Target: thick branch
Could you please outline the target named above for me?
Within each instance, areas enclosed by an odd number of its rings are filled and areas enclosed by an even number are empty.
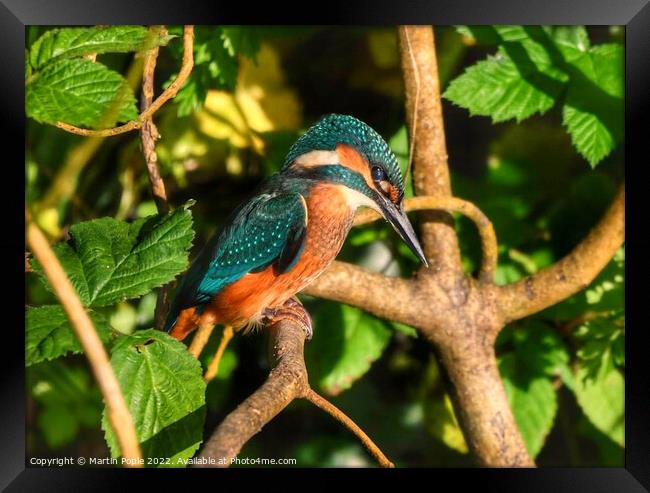
[[[294,318],[282,318],[268,328],[271,339],[273,355],[275,365],[265,383],[224,419],[207,442],[199,456],[204,461],[197,467],[228,467],[239,453],[242,447],[272,419],[296,398],[305,398],[333,416],[352,431],[383,467],[392,467],[392,464],[372,441],[353,421],[334,406],[318,395],[310,388],[304,358],[305,327]]]
[[[277,363],[270,373],[267,381],[224,419],[202,449],[199,457],[207,459],[212,458],[217,462],[216,467],[228,467],[244,445],[291,402],[298,396],[304,395],[308,387],[307,372],[304,363],[304,345],[305,331],[296,323],[284,321],[277,325],[269,327],[270,335],[273,339],[273,347]],[[201,464],[200,466],[210,467],[210,464]]]
[[[378,317],[413,325],[419,321],[411,305],[417,294],[418,286],[413,281],[396,277],[391,277],[378,273],[373,273],[357,266],[342,261],[334,261],[331,266],[303,291],[306,294],[345,303],[362,309]]]
[[[57,122],[56,126],[64,130],[78,135],[87,136],[107,137],[124,133],[141,128],[144,123],[165,103],[176,95],[190,74],[192,70],[194,62],[193,57],[194,31],[194,26],[184,26],[184,48],[182,65],[179,74],[166,90],[151,104],[147,110],[142,112],[137,119],[117,127],[107,129],[95,130],[81,128],[62,122]]]
[[[400,48],[406,95],[406,115],[411,131],[414,164],[413,173],[415,194],[439,197],[451,196],[451,191],[446,148],[433,30],[430,26],[400,26],[399,31]],[[452,217],[447,212],[428,212],[423,214],[422,237],[423,248],[431,266],[430,273],[439,269],[461,271],[460,255]]]
[[[534,462],[529,455],[511,411],[499,372],[492,343],[474,338],[469,338],[461,343],[441,346],[439,350],[443,370],[451,385],[447,385],[454,402],[454,407],[469,447],[481,465],[491,467],[535,467]]]
[[[116,434],[122,457],[135,460],[127,461],[127,467],[143,467],[140,463],[141,455],[135,427],[109,359],[100,339],[74,288],[42,232],[32,222],[28,222],[27,229],[27,242],[30,246],[34,255],[42,265],[45,275],[64,309],[74,331],[79,340],[103,395],[106,406],[107,415],[112,427]]]
[[[507,322],[525,317],[553,305],[587,287],[611,259],[624,240],[625,190],[622,184],[613,202],[601,220],[572,252],[554,264],[538,272],[515,283],[500,287],[497,298],[502,315]]]
[[[438,197],[424,196],[408,198],[404,202],[405,211],[426,210],[437,209],[461,213],[473,221],[479,233],[481,240],[483,258],[479,277],[486,282],[492,282],[497,265],[498,251],[498,246],[495,232],[491,222],[479,208],[472,203],[455,197]],[[354,222],[355,226],[366,224],[382,218],[377,212],[371,209],[366,209],[357,215]]]

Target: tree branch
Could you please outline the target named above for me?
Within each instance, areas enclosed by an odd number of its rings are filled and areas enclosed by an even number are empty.
[[[101,341],[73,286],[43,234],[34,223],[28,220],[27,229],[27,241],[34,255],[42,265],[45,275],[64,309],[72,327],[82,346],[104,398],[108,418],[117,437],[122,457],[133,460],[127,462],[127,467],[143,467],[140,463],[141,453],[135,427],[133,421],[107,354]]]
[[[393,465],[366,434],[350,419],[334,406],[313,392],[309,385],[304,359],[305,327],[294,318],[280,318],[268,327],[273,352],[274,366],[265,383],[225,418],[217,428],[199,454],[199,458],[205,459],[203,464],[197,464],[197,467],[227,467],[239,453],[242,447],[272,419],[297,398],[305,398],[333,416],[358,436],[369,451],[385,468]]]
[[[451,190],[444,130],[433,30],[430,26],[399,26],[400,50],[406,95],[406,114],[408,122],[413,122],[412,128],[413,154],[414,165],[413,172],[414,188],[417,195],[424,195],[438,197],[447,197],[451,195]],[[422,271],[430,274],[437,270],[450,270],[461,271],[460,254],[454,228],[453,218],[447,212],[427,212],[422,215],[423,221],[421,238],[424,251],[431,267]]]
[[[479,278],[487,282],[492,282],[497,265],[498,253],[498,246],[495,232],[491,222],[479,208],[471,202],[455,197],[439,197],[424,196],[408,198],[404,202],[405,211],[428,210],[437,209],[461,213],[473,221],[480,235],[483,258]],[[354,227],[378,220],[382,217],[375,211],[371,209],[366,209],[355,216]]]
[[[349,263],[338,261],[334,261],[329,268],[307,287],[302,292],[306,294],[345,303],[362,309],[378,317],[411,325],[421,321],[418,315],[412,310],[411,305],[417,296],[418,286],[410,280],[397,277],[391,277],[378,273],[374,273]]]
[[[152,115],[143,120],[140,134],[143,153],[147,169],[152,194],[159,214],[165,214],[170,211],[164,182],[160,174],[155,146],[155,142],[160,137]],[[145,53],[145,58],[143,72],[141,103],[140,108],[143,116],[151,108],[154,95],[154,76],[159,50],[159,46],[155,46]],[[164,325],[169,305],[169,293],[172,283],[162,285],[158,291],[154,313],[154,322],[157,329],[161,330]],[[161,26],[150,28],[152,38],[160,31],[165,29]]]
[[[80,128],[63,122],[57,122],[56,126],[64,130],[78,135],[87,136],[105,137],[117,135],[141,128],[144,123],[165,103],[176,95],[190,74],[192,70],[194,62],[193,55],[194,33],[194,26],[189,25],[184,27],[184,34],[183,38],[184,46],[183,59],[181,68],[177,77],[163,93],[149,106],[147,110],[142,112],[136,120],[132,120],[120,126],[107,129],[96,130]]]
[[[393,468],[394,464],[386,458],[386,457],[381,451],[360,427],[346,415],[335,406],[311,389],[310,387],[303,397],[310,402],[322,410],[328,413],[353,432],[359,439],[366,448],[374,457],[381,466],[387,468]]]
[[[522,279],[515,283],[499,287],[497,297],[500,311],[507,322],[519,319],[540,311],[561,301],[587,287],[611,259],[624,240],[625,190],[622,184],[614,200],[600,221],[572,252],[557,262],[533,275]]]
[[[161,177],[157,161],[157,156],[155,148],[155,142],[160,136],[154,123],[151,115],[142,121],[141,136],[141,140],[151,188],[153,196],[157,209],[160,214],[166,214],[169,210],[169,206],[164,182]],[[152,105],[154,93],[154,74],[160,47],[156,46],[146,52],[143,73],[141,104],[140,108],[143,116]],[[152,33],[165,29],[161,27],[156,27],[151,29]]]

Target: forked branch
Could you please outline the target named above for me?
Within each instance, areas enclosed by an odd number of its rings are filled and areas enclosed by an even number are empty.
[[[199,457],[205,459],[196,467],[228,467],[239,453],[242,447],[272,419],[292,402],[295,398],[305,398],[333,416],[352,431],[383,467],[392,467],[392,464],[366,434],[350,419],[334,406],[318,395],[310,388],[304,358],[305,327],[293,319],[280,319],[268,327],[275,364],[264,384],[260,387],[222,421],[200,452]]]

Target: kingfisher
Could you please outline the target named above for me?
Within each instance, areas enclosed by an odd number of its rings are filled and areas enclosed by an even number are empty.
[[[221,324],[245,331],[269,321],[280,308],[299,304],[295,296],[326,269],[338,254],[352,225],[356,208],[369,207],[379,212],[394,228],[425,266],[427,261],[403,207],[404,187],[401,169],[394,154],[384,139],[367,124],[349,115],[331,114],[321,119],[304,133],[290,148],[280,171],[263,182],[254,195],[235,210],[220,231],[213,235],[195,259],[180,283],[164,327],[175,339],[182,340],[201,324]],[[312,337],[311,321],[307,321],[307,338]]]

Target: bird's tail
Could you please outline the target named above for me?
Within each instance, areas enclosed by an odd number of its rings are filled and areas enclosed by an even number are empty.
[[[198,323],[198,314],[195,306],[181,310],[173,304],[171,308],[164,327],[165,331],[178,340],[181,341],[197,327]]]

